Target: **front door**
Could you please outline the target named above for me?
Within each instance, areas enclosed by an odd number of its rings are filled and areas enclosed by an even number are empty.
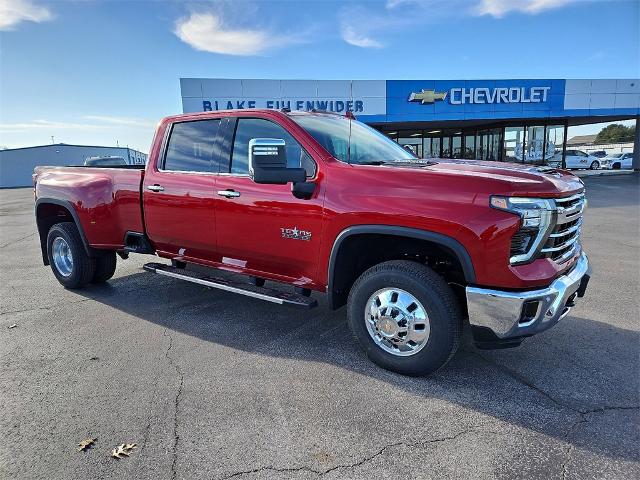
[[[149,168],[143,183],[144,215],[146,231],[158,252],[174,258],[182,258],[196,260],[215,261],[215,224],[214,217],[215,185],[219,162],[218,134],[221,121],[217,119],[187,121],[173,124],[164,151],[160,154],[156,164]]]
[[[297,140],[280,125],[265,118],[254,118],[243,117],[228,123],[228,141],[230,153],[230,163],[226,173],[221,173],[217,180],[216,223],[217,246],[221,263],[230,269],[259,276],[263,273],[268,277],[295,283],[300,286],[312,287],[312,279],[316,278],[317,261],[320,247],[322,216],[321,186],[317,183],[312,199],[296,199],[291,192],[291,184],[283,185],[255,184],[248,175],[248,143],[253,138],[275,138],[285,140],[288,167],[305,167],[308,179],[316,177],[317,165]]]

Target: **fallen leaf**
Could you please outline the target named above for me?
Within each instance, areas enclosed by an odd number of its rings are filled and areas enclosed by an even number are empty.
[[[91,447],[95,442],[97,438],[88,438],[86,439],[81,441],[78,445],[77,451],[85,451]]]
[[[114,458],[120,459],[129,456],[132,450],[137,447],[137,443],[129,443],[125,444],[121,444],[112,450],[111,455]]]
[[[9,326],[8,329],[12,329],[17,327],[17,324],[13,324]]]

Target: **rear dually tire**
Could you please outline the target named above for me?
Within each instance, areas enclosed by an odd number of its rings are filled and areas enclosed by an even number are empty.
[[[82,288],[92,280],[95,269],[95,261],[88,256],[76,225],[72,222],[62,222],[52,226],[47,235],[47,255],[52,271],[57,279],[65,288],[72,289]]]
[[[117,263],[116,251],[108,251],[95,259],[95,270],[92,278],[91,283],[96,284],[104,283],[111,278],[112,278],[115,272]]]

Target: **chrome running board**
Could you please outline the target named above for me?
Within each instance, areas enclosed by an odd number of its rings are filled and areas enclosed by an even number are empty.
[[[219,277],[212,276],[198,272],[172,267],[174,266],[158,263],[147,263],[143,268],[148,271],[162,275],[218,289],[247,296],[282,305],[290,305],[308,308],[312,308],[317,306],[317,300],[303,295],[253,285]]]

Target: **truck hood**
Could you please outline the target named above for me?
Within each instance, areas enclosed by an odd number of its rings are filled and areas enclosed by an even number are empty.
[[[478,179],[485,178],[489,184],[500,184],[499,192],[504,194],[509,193],[517,195],[533,195],[543,197],[551,197],[566,194],[570,194],[583,189],[584,185],[580,179],[568,171],[551,167],[511,163],[470,160],[436,159],[429,159],[428,162],[399,166],[392,168],[415,168],[451,178],[456,177],[460,180],[470,178]]]

